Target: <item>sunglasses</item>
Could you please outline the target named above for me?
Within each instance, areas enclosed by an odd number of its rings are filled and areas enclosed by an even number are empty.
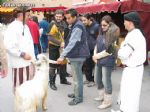
[[[104,27],[108,26],[108,24],[106,25],[107,24],[102,24],[100,25]]]

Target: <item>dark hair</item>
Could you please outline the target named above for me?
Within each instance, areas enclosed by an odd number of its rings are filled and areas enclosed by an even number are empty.
[[[37,16],[32,16],[32,20],[38,24],[39,24],[38,21],[38,20]]]
[[[94,21],[94,19],[91,15],[87,14],[81,16],[84,17],[91,21]]]
[[[55,15],[58,14],[62,14],[60,15],[64,16],[64,12],[61,10],[57,10],[55,11]]]
[[[43,20],[47,20],[47,17],[44,17]]]
[[[110,15],[106,15],[102,17],[101,22],[104,21],[109,24],[111,22],[113,22],[111,16]]]
[[[77,17],[78,14],[76,10],[72,8],[68,10],[67,9],[66,14],[70,14],[72,18],[73,17]]]

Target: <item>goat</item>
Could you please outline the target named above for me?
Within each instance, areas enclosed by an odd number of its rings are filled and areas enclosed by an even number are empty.
[[[44,111],[48,110],[47,109],[45,102],[47,97],[48,89],[48,81],[49,67],[49,63],[57,64],[57,62],[52,60],[48,60],[45,55],[41,54],[38,55],[38,60],[37,60],[34,62],[33,63],[35,67],[35,75],[33,79],[25,82],[23,84],[16,88],[15,95],[15,112],[37,112],[37,108],[40,106],[42,106],[42,110]]]

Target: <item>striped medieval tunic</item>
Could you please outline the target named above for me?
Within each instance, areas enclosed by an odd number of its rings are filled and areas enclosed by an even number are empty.
[[[12,74],[13,86],[13,90],[15,93],[15,88],[20,85],[24,82],[28,80],[31,80],[33,78],[34,74],[34,68],[32,64],[29,66],[28,66],[21,68],[12,68]]]
[[[15,90],[15,88],[24,82],[24,81],[32,79],[33,75],[34,72],[32,71],[34,70],[32,64],[31,66],[31,61],[35,59],[33,41],[30,31],[27,25],[23,25],[21,21],[17,19],[8,25],[6,32],[5,30],[4,41],[5,45],[8,55],[8,60],[9,64],[12,69],[13,78],[13,90]],[[23,52],[31,56],[31,60],[29,60],[27,60],[21,57],[21,53]],[[24,35],[22,34],[23,30],[24,28]]]

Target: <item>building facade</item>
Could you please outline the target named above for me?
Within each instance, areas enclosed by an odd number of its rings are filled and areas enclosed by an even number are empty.
[[[32,7],[57,7],[62,6],[67,7],[78,6],[83,5],[96,4],[101,3],[99,4],[110,3],[117,1],[127,1],[125,0],[5,0],[8,2],[4,2],[3,5],[3,6],[14,7],[22,5],[24,5]],[[138,0],[138,1],[150,3],[150,0]],[[129,1],[131,0],[127,0]]]
[[[3,2],[3,6],[14,7],[22,5],[23,7],[23,5],[33,7],[54,7],[63,6],[67,7],[72,5],[72,0],[10,0],[8,1],[4,3]]]
[[[7,2],[3,3],[3,6],[14,7],[22,5],[24,5],[32,7],[58,7],[60,6],[69,7],[75,6],[86,5],[92,4],[103,3],[101,4],[105,3],[109,3],[117,1],[127,1],[125,0],[7,0]],[[137,0],[140,1],[145,2],[149,2],[150,4],[150,0]]]
[[[11,7],[15,6],[13,7],[17,6],[24,5],[32,7],[55,7],[62,6],[69,7],[83,5],[95,4],[103,2],[117,1],[115,0],[6,0],[8,1],[2,4],[5,6]]]

